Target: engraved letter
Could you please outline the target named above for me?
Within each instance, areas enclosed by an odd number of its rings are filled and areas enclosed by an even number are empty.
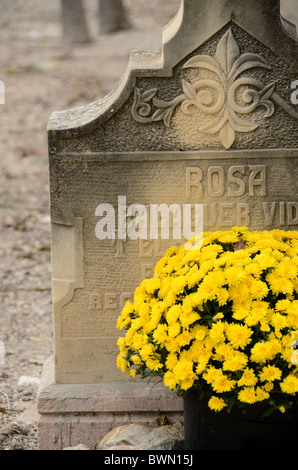
[[[141,273],[142,279],[140,280],[144,280],[144,279],[153,277],[154,273],[154,264],[149,264],[150,263],[146,264],[142,264],[141,267]]]
[[[96,224],[95,232],[96,236],[99,240],[103,240],[107,239],[114,240],[115,238],[115,211],[112,205],[108,204],[101,204],[96,208],[95,215],[96,216],[104,217]]]
[[[124,241],[122,240],[118,240],[114,243],[116,243],[116,251],[115,258],[125,258],[124,249]]]
[[[233,187],[229,186],[228,191],[228,196],[241,196],[245,194],[246,186],[245,187],[245,182],[240,178],[235,176],[235,173],[239,173],[244,174],[245,172],[245,167],[243,166],[233,166],[229,168],[228,176],[229,182],[233,184]]]
[[[269,203],[263,203],[263,207],[266,225],[268,226],[272,226],[277,204],[276,202],[275,202],[271,204],[271,208]]]
[[[237,206],[237,225],[240,226],[246,226],[248,227],[250,223],[250,211],[249,204],[245,203],[238,203]]]
[[[152,258],[153,256],[153,248],[152,246],[153,242],[151,241],[145,240],[141,240],[140,238],[139,245],[139,257]]]
[[[219,197],[223,195],[224,193],[224,171],[222,167],[210,167],[208,170],[207,182],[208,188],[208,194],[212,197]]]
[[[266,166],[264,165],[255,165],[249,167],[251,171],[251,173],[249,179],[249,195],[253,197],[256,196],[254,188],[255,186],[259,186],[260,187],[259,196],[266,196],[267,192],[266,170]],[[260,176],[258,179],[256,178],[259,174]]]
[[[203,176],[202,171],[200,168],[194,167],[189,167],[187,168],[186,169],[186,197],[192,197],[192,196],[194,192],[194,197],[202,197],[203,195],[203,189],[202,184]],[[191,191],[193,187],[194,191]]]
[[[220,225],[224,227],[230,227],[234,225],[235,223],[233,218],[233,214],[235,211],[235,204],[221,204],[219,205],[220,213]]]
[[[298,223],[298,203],[290,202],[287,205],[288,221],[288,225],[297,225]]]
[[[108,309],[115,309],[117,308],[116,299],[116,294],[112,293],[106,293],[105,296],[105,308]]]
[[[286,225],[285,216],[285,210],[286,206],[285,202],[280,202],[280,225]]]
[[[90,294],[89,297],[89,310],[97,310],[101,309],[101,296],[97,294]]]

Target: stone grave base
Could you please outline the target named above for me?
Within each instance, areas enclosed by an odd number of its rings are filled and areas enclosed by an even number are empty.
[[[125,382],[94,384],[57,384],[54,380],[54,365],[52,357],[45,364],[37,399],[37,407],[39,415],[38,424],[38,449],[43,450],[61,450],[67,447],[83,444],[94,450],[106,434],[114,428],[126,424],[134,423],[152,426],[156,424],[156,419],[161,416],[166,416],[170,424],[183,418],[183,401],[161,384],[150,384],[143,382]]]

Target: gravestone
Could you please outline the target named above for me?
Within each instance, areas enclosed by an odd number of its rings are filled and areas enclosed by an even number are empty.
[[[278,0],[208,0],[182,0],[179,12],[164,32],[161,52],[133,52],[127,71],[116,89],[102,100],[83,107],[53,114],[48,127],[49,142],[55,359],[46,363],[38,400],[40,448],[57,448],[82,442],[90,447],[114,426],[126,422],[152,422],[159,412],[174,419],[182,413],[182,402],[159,384],[153,387],[122,374],[116,366],[118,332],[116,328],[117,319],[126,300],[132,300],[135,289],[145,277],[151,276],[156,262],[170,245],[184,243],[190,233],[203,225],[205,231],[226,230],[238,224],[256,230],[280,228],[297,231],[298,223],[297,183],[298,179],[298,108],[295,102],[298,66],[298,44],[282,29]],[[196,215],[192,225],[186,216]]]

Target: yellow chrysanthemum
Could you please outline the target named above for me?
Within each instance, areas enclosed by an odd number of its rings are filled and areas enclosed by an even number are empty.
[[[298,393],[298,369],[296,363],[297,351],[293,345],[298,339],[298,232],[278,230],[251,232],[245,227],[236,227],[229,231],[204,233],[200,245],[194,236],[192,251],[182,247],[171,247],[155,267],[153,278],[144,280],[136,290],[133,303],[127,301],[117,321],[117,328],[127,331],[125,337],[118,340],[119,354],[116,366],[133,377],[138,374],[145,376],[151,373],[162,377],[166,386],[173,390],[179,389],[185,391],[197,384],[209,397],[209,407],[217,413],[226,407],[225,393],[241,401],[242,406],[269,400],[277,408],[283,403],[281,411],[289,407],[293,399],[288,397]],[[280,400],[280,393],[284,394],[284,402]],[[276,394],[278,386],[281,392]]]
[[[288,394],[293,395],[297,393],[298,393],[298,377],[292,374],[290,374],[280,383],[280,387],[282,391],[282,392]]]
[[[237,324],[232,324],[234,323],[230,324],[226,327],[226,335],[228,340],[235,349],[243,349],[252,341],[251,338],[253,332],[250,328],[245,325]]]
[[[272,382],[276,380],[280,380],[282,375],[282,371],[278,368],[274,366],[269,366],[271,365],[264,367],[259,375],[260,377],[261,382],[265,382],[266,381]]]
[[[246,387],[253,387],[257,384],[258,380],[258,379],[255,374],[254,370],[250,368],[246,368],[243,372],[242,376],[240,380],[238,380],[238,386],[241,387],[245,386]]]
[[[215,396],[212,396],[208,402],[208,405],[210,409],[215,411],[218,412],[225,408],[227,405],[223,399]]]

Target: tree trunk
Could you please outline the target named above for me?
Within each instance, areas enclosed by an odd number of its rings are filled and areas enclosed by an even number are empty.
[[[119,30],[126,29],[130,28],[130,24],[126,17],[123,6],[122,0],[98,0],[99,8],[99,20],[100,30],[101,34],[106,34],[114,32]]]
[[[63,41],[66,43],[83,43],[90,42],[91,40],[89,33],[83,5],[81,0],[61,0],[61,15],[62,19]]]

